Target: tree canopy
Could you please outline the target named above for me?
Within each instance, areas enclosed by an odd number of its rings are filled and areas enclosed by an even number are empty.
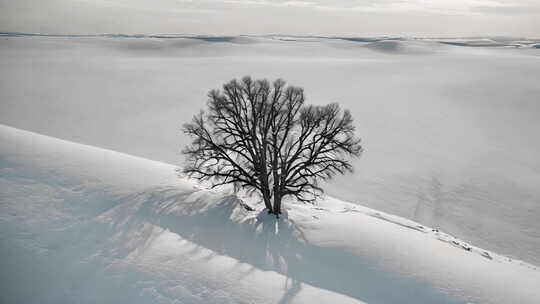
[[[271,83],[266,79],[254,80],[248,76],[239,81],[235,79],[225,84],[221,90],[211,90],[208,95],[208,109],[194,116],[192,121],[184,125],[183,129],[193,140],[183,151],[188,161],[182,172],[199,179],[210,182],[213,187],[226,184],[235,184],[250,192],[256,192],[261,195],[269,212],[278,216],[281,212],[281,202],[284,197],[293,196],[299,201],[310,202],[323,192],[317,182],[330,179],[336,175],[352,171],[353,167],[349,161],[350,157],[358,157],[362,151],[359,138],[355,137],[355,129],[351,113],[347,110],[342,110],[336,102],[324,106],[306,105],[304,92],[302,88],[286,85],[285,81],[278,79]]]

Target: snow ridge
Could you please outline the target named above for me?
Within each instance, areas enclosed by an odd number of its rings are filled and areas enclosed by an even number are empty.
[[[306,36],[284,35],[245,35],[231,36],[209,35],[171,34],[125,34],[117,33],[95,34],[55,34],[35,33],[13,32],[0,32],[0,37],[48,37],[71,38],[107,38],[116,39],[121,38],[148,39],[194,39],[209,42],[249,43],[251,38],[252,40],[263,39],[268,39],[289,42],[301,42],[327,40],[341,40],[368,44],[368,46],[384,50],[384,51],[393,50],[400,46],[399,42],[408,41],[433,41],[442,44],[455,46],[476,47],[491,47],[538,48],[540,40],[536,39],[505,37],[436,38],[404,37],[349,37],[327,36]]]
[[[0,138],[3,144],[0,150],[0,242],[2,250],[2,281],[6,291],[0,294],[0,302],[51,303],[87,303],[104,302],[127,303],[475,303],[536,303],[540,296],[540,274],[536,267],[477,248],[444,233],[402,218],[328,197],[315,205],[287,204],[284,216],[278,221],[261,211],[262,205],[252,198],[238,197],[226,189],[209,191],[190,180],[178,178],[174,166],[112,151],[69,142],[0,125]],[[246,204],[256,210],[247,211]]]

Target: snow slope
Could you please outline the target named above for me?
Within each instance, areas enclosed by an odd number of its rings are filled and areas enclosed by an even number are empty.
[[[536,267],[467,244],[449,235],[402,218],[328,197],[316,205],[287,204],[285,216],[278,221],[258,211],[246,211],[244,203],[260,209],[261,205],[249,198],[240,199],[226,190],[208,191],[189,180],[176,177],[175,166],[98,148],[57,139],[5,126],[0,126],[0,268],[0,302],[5,303],[466,303],[537,303],[540,298],[540,273]]]
[[[206,92],[233,78],[250,74],[255,77],[282,77],[291,83],[304,87],[310,103],[338,102],[351,110],[366,149],[362,157],[354,163],[356,173],[337,179],[327,187],[328,194],[442,229],[485,248],[540,265],[540,141],[536,140],[540,130],[540,52],[531,46],[538,40],[493,38],[485,39],[380,39],[368,38],[330,39],[318,37],[146,37],[115,35],[100,37],[17,37],[8,35],[0,37],[0,123],[61,138],[174,164],[182,162],[178,152],[188,141],[179,127],[205,106]]]

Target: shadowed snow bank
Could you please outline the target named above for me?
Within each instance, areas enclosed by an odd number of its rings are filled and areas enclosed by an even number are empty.
[[[248,198],[241,199],[225,191],[208,191],[189,180],[176,178],[174,166],[97,148],[56,139],[1,125],[0,174],[0,240],[2,268],[0,302],[53,303],[345,303],[536,303],[540,297],[540,275],[535,267],[469,245],[446,234],[398,217],[327,197],[317,205],[288,204],[283,218],[278,220],[261,212],[261,205]],[[254,206],[257,211],[247,211],[240,202]]]

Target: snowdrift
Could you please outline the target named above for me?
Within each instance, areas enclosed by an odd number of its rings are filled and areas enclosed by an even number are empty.
[[[328,197],[315,205],[287,204],[284,217],[278,220],[261,212],[262,206],[252,199],[237,197],[226,190],[209,191],[190,180],[176,177],[175,166],[85,145],[65,141],[5,126],[0,126],[0,230],[2,303],[468,303],[538,303],[540,296],[540,273],[536,267],[473,246],[442,232],[402,218]],[[248,212],[246,204],[256,208]]]
[[[537,184],[540,179],[540,142],[532,140],[540,132],[538,72],[540,68],[540,53],[531,47],[473,47],[442,44],[439,40],[380,38],[269,37],[167,36],[108,35],[80,37],[54,36],[15,36],[7,33],[0,42],[0,123],[65,139],[169,163],[178,162],[178,149],[190,140],[178,131],[179,125],[204,107],[207,91],[231,79],[249,74],[254,77],[283,78],[291,83],[305,88],[310,104],[337,102],[351,111],[367,150],[355,164],[356,173],[335,180],[326,187],[328,194],[442,229],[487,249],[540,265],[540,189]],[[531,44],[539,41],[519,39],[508,43]]]
[[[19,34],[0,33],[0,122],[14,127],[168,163],[179,161],[178,149],[190,142],[178,127],[205,105],[207,91],[225,82],[246,75],[271,79],[280,77],[305,89],[309,104],[337,102],[351,111],[367,151],[354,163],[355,173],[335,180],[325,187],[328,194],[375,209],[398,215],[440,229],[492,251],[540,265],[540,186],[540,141],[534,140],[540,132],[539,104],[540,53],[533,47],[509,47],[516,43],[523,45],[538,44],[539,40],[504,40],[509,45],[502,47],[476,47],[449,45],[439,41],[463,41],[472,39],[425,39],[381,37],[377,38],[254,36],[231,37],[170,35],[30,36]]]

